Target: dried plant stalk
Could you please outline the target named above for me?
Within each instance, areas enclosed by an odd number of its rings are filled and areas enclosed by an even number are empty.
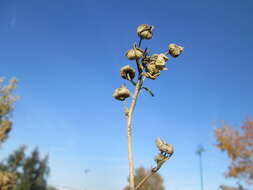
[[[128,148],[128,155],[129,165],[129,169],[130,177],[129,175],[130,190],[134,190],[134,163],[132,145],[132,116],[136,105],[137,99],[143,83],[142,78],[140,78],[137,83],[135,89],[135,90],[132,101],[129,111],[127,115],[127,124]]]
[[[135,60],[138,71],[138,76],[137,83],[133,80],[135,76],[135,70],[131,66],[127,65],[121,68],[120,73],[122,78],[128,81],[135,86],[135,90],[133,95],[131,104],[129,110],[126,104],[126,100],[125,99],[130,97],[130,91],[124,86],[119,87],[121,88],[116,89],[113,95],[114,98],[120,101],[124,101],[124,111],[127,118],[127,127],[128,149],[129,171],[129,190],[136,190],[142,186],[145,182],[150,177],[161,168],[162,164],[165,163],[174,152],[173,146],[167,143],[159,138],[156,142],[158,142],[158,148],[161,153],[157,155],[155,159],[157,166],[152,169],[150,174],[147,176],[135,187],[134,176],[134,162],[132,144],[132,120],[133,114],[137,101],[139,94],[142,89],[146,90],[151,96],[154,96],[153,92],[148,88],[142,86],[146,77],[153,80],[157,79],[160,75],[162,71],[168,70],[165,66],[166,62],[170,59],[165,55],[171,54],[172,57],[176,57],[180,55],[183,51],[183,47],[173,44],[168,48],[170,48],[165,54],[161,53],[159,54],[149,55],[147,47],[144,51],[141,48],[141,44],[143,39],[151,39],[153,35],[153,31],[154,27],[146,24],[142,24],[137,29],[137,33],[140,38],[138,45],[134,43],[133,49],[130,50],[125,54],[129,60]]]

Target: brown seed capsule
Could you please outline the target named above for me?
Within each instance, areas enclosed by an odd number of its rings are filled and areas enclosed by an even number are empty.
[[[122,85],[121,87],[116,89],[113,94],[113,97],[118,100],[123,101],[127,98],[130,97],[130,92],[126,86]]]
[[[160,74],[160,70],[158,69],[157,68],[154,62],[150,62],[152,63],[147,64],[146,69],[146,73],[144,75],[148,78],[155,80]]]
[[[154,159],[157,164],[160,164],[166,161],[167,159],[167,157],[165,155],[159,154],[157,155],[156,156]]]
[[[128,80],[132,80],[135,76],[135,69],[134,69],[129,65],[125,65],[127,66],[122,67],[120,71],[121,77],[124,79]]]
[[[174,149],[172,145],[167,143],[160,138],[157,138],[156,141],[156,145],[157,147],[160,151],[165,153],[171,155],[174,153]]]
[[[178,57],[184,50],[184,47],[176,45],[177,44],[169,44],[169,51],[170,55],[174,57]]]
[[[138,36],[142,38],[143,39],[151,39],[153,34],[152,31],[154,28],[154,27],[147,24],[143,24],[137,27],[137,32]]]
[[[136,46],[136,43],[133,48],[134,49],[131,49],[125,54],[128,58],[129,60],[133,60],[142,58],[144,54],[144,51]]]
[[[155,79],[160,75],[160,71],[167,70],[168,70],[165,66],[166,62],[170,59],[164,54],[155,54],[151,56],[146,56],[142,61],[142,63],[145,67],[146,72],[145,75],[146,77],[154,80]]]
[[[157,69],[162,70],[167,70],[167,68],[165,66],[166,62],[170,59],[164,54],[155,54],[152,56],[153,58]]]

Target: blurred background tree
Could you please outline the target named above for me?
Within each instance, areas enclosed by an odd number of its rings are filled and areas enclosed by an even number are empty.
[[[25,146],[21,146],[20,148],[8,156],[9,157],[1,162],[0,163],[0,168],[2,171],[9,172],[15,172],[17,176],[17,184],[15,190],[46,190],[47,188],[47,183],[46,179],[49,174],[48,160],[48,156],[43,157],[45,158],[40,158],[40,156],[38,148],[36,148],[32,151],[30,156],[26,156],[25,153],[26,148]]]
[[[216,147],[222,151],[226,152],[231,161],[230,165],[227,172],[225,173],[225,177],[237,179],[239,184],[242,184],[239,182],[245,182],[246,185],[251,185],[253,182],[253,121],[248,119],[244,123],[240,128],[241,129],[236,129],[229,125],[224,124],[219,128],[215,129],[215,134],[217,141]],[[240,185],[239,185],[238,189],[243,187]]]
[[[46,188],[48,189],[46,190],[59,190],[57,188],[50,186]]]
[[[16,100],[17,98],[18,97],[13,95],[13,91],[16,89],[17,85],[17,79],[15,78],[11,79],[8,84],[4,86],[3,83],[4,83],[4,79],[2,78],[0,78],[0,146],[8,137],[8,135],[12,128],[12,123],[9,118],[11,112],[13,108],[13,104]]]
[[[12,123],[9,118],[10,114],[13,109],[13,103],[17,100],[17,96],[14,96],[13,93],[17,86],[17,79],[15,78],[11,79],[7,85],[4,85],[4,79],[0,77],[0,147],[6,141],[12,128]],[[15,172],[2,171],[0,167],[0,190],[11,190],[14,188],[16,183],[17,177]]]
[[[151,178],[150,178],[141,186],[139,190],[165,190],[165,187],[163,185],[163,179],[159,173],[154,173]],[[137,184],[146,176],[147,176],[150,171],[151,170],[146,170],[145,168],[141,166],[142,167],[137,168],[135,172],[134,180],[136,183]],[[129,190],[129,186],[127,186],[122,190]]]

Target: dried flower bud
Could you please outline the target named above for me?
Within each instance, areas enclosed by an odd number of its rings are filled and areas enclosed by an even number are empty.
[[[11,172],[0,172],[0,187],[1,187],[0,189],[3,190],[10,190],[14,189],[15,185],[16,187],[17,178],[16,174]]]
[[[163,153],[165,153],[171,155],[174,153],[174,149],[172,145],[167,143],[160,138],[157,138],[156,141],[156,145],[159,150]]]
[[[183,52],[184,48],[184,47],[176,45],[177,44],[169,44],[169,52],[171,56],[176,57],[177,57]]]
[[[143,39],[151,39],[153,34],[152,31],[154,28],[154,27],[147,24],[143,24],[137,27],[137,32],[138,36],[142,38]]]
[[[8,120],[2,120],[0,123],[0,143],[5,141],[7,139],[8,135],[11,130],[12,126],[12,122]]]
[[[133,49],[131,49],[126,53],[126,57],[127,56],[129,60],[133,60],[138,59],[143,57],[144,53],[144,51],[136,46],[136,45],[135,43]]]
[[[160,75],[160,71],[164,70],[168,70],[165,66],[166,62],[170,59],[164,54],[155,54],[151,56],[146,56],[142,61],[142,63],[145,67],[146,72],[145,75],[146,77],[154,80],[155,79]]]
[[[122,85],[119,89],[118,87],[113,94],[113,97],[118,100],[123,101],[127,98],[130,97],[130,92],[126,86]]]
[[[154,54],[152,57],[153,60],[154,58],[155,64],[157,69],[162,70],[167,70],[167,68],[165,66],[166,62],[170,59],[164,54]]]
[[[156,157],[154,159],[157,164],[160,164],[166,161],[168,157],[166,157],[166,156],[162,154],[160,154],[156,155]]]
[[[156,66],[154,62],[147,64],[146,67],[146,73],[144,75],[148,78],[155,80],[160,74],[160,71]]]
[[[120,71],[121,76],[123,79],[132,80],[133,80],[133,79],[135,76],[135,69],[134,69],[129,65],[125,65],[127,66],[122,67]]]

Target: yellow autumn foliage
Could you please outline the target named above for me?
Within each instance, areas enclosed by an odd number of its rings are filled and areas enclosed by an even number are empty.
[[[215,134],[217,141],[216,146],[222,151],[226,152],[231,161],[228,171],[225,175],[226,177],[239,178],[244,180],[248,184],[252,184],[253,180],[253,120],[246,120],[244,124],[242,125],[240,129],[235,129],[234,127],[227,125],[223,125],[222,127],[215,129]]]

